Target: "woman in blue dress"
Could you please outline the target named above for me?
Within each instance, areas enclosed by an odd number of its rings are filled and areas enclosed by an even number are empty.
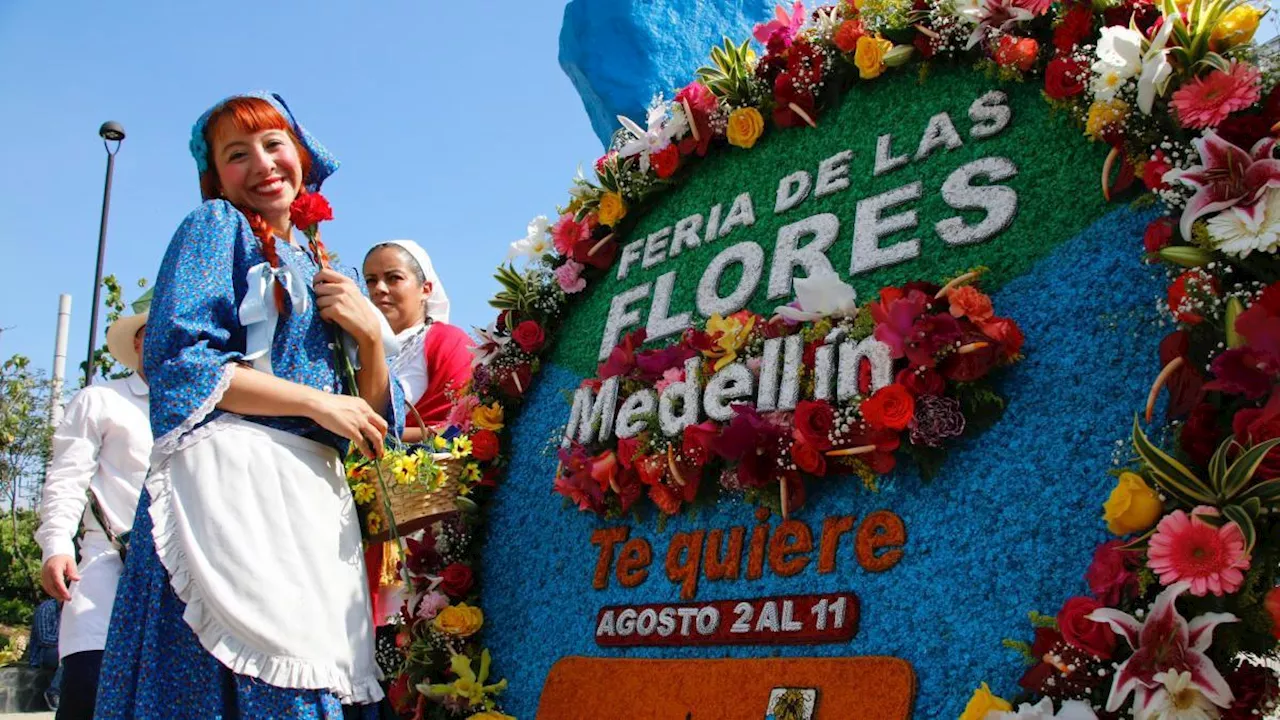
[[[298,195],[316,191],[338,162],[300,126],[279,95],[259,94],[228,98],[204,114],[193,128],[190,148],[198,166],[204,203],[186,218],[169,244],[155,286],[144,356],[151,394],[151,421],[156,440],[151,468],[138,508],[103,661],[97,717],[149,719],[374,717],[381,697],[359,525],[339,456],[350,441],[366,454],[380,453],[385,432],[403,428],[401,389],[389,374],[377,313],[351,275],[323,267],[324,247],[293,227],[289,208]],[[345,395],[332,350],[336,330],[355,351],[357,396]]]

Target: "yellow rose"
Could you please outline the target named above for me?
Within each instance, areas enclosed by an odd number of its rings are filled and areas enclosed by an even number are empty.
[[[764,122],[763,118],[759,111],[752,107],[744,107],[733,110],[728,117],[727,136],[729,144],[746,149],[752,148],[763,132]]]
[[[435,628],[441,632],[463,638],[468,637],[476,633],[483,625],[484,617],[481,609],[464,603],[460,603],[456,605],[450,605],[439,612],[433,622]]]
[[[598,209],[598,218],[600,223],[607,226],[613,227],[627,214],[627,208],[620,194],[613,192],[607,192],[601,196]]]
[[[487,429],[495,432],[501,430],[504,425],[504,412],[502,407],[496,400],[491,406],[478,406],[473,410],[472,417],[472,422],[478,427],[482,429]]]
[[[496,711],[485,711],[471,715],[467,720],[517,720],[514,716],[507,715]]]
[[[1249,42],[1253,37],[1259,25],[1263,12],[1254,6],[1247,4],[1241,4],[1222,17],[1212,31],[1211,41],[1216,49],[1223,50]]]
[[[878,77],[883,71],[885,67],[883,60],[884,56],[893,46],[892,42],[881,38],[865,35],[858,39],[854,59],[855,64],[858,68],[861,79],[872,79]]]
[[[984,681],[979,688],[975,690],[972,697],[966,706],[959,720],[984,720],[988,712],[995,711],[1012,711],[1012,706],[1008,702],[992,693]]]
[[[1143,531],[1153,526],[1162,514],[1162,502],[1156,493],[1145,482],[1141,476],[1131,472],[1125,472],[1120,475],[1117,485],[1104,505],[1104,517],[1111,532],[1117,535],[1124,535]]]

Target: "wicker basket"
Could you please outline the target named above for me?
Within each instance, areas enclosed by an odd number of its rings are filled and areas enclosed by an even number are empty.
[[[436,454],[436,463],[445,469],[445,478],[440,487],[432,491],[426,491],[419,487],[392,485],[388,488],[388,500],[400,535],[405,535],[428,526],[440,517],[458,511],[455,502],[459,487],[458,477],[462,469],[462,462],[452,459],[446,454]],[[384,515],[384,499],[381,487],[374,482],[375,498],[370,509]],[[375,535],[367,536],[370,541],[384,541],[392,539],[389,529]]]

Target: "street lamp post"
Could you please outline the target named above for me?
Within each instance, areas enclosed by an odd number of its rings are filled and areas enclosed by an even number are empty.
[[[91,322],[85,380],[85,386],[92,384],[94,372],[94,356],[105,252],[107,223],[115,157],[126,135],[121,124],[109,120],[100,127],[99,134],[103,141],[108,156],[98,244],[96,269],[90,314]],[[115,142],[114,150],[110,145]]]

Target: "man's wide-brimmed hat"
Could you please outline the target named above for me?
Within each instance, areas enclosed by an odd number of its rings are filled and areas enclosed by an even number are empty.
[[[131,305],[132,315],[122,316],[112,323],[107,332],[107,346],[109,352],[119,363],[137,372],[141,366],[141,359],[134,347],[134,339],[137,333],[147,322],[152,296],[152,289],[148,289],[142,296]]]

